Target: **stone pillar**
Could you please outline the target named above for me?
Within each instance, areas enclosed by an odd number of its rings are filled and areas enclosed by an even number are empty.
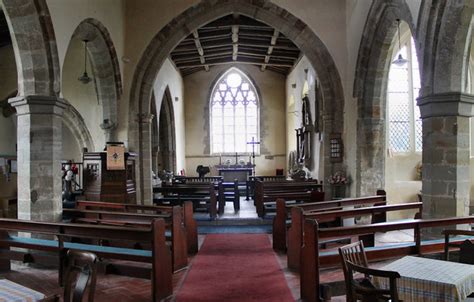
[[[469,215],[470,175],[470,154],[469,139],[470,133],[469,120],[473,112],[474,96],[453,92],[425,96],[418,99],[423,123],[423,162],[422,175],[423,181],[422,186],[423,218],[437,218]]]
[[[139,184],[137,189],[140,191],[139,196],[140,203],[146,205],[153,205],[152,178],[152,128],[151,128],[154,115],[152,114],[138,114],[137,119],[139,126],[139,156],[138,161],[139,165],[138,169],[137,174],[139,174]]]
[[[105,142],[115,142],[116,140],[115,134],[115,130],[117,126],[117,124],[109,121],[110,120],[104,120],[104,123],[100,124],[101,129],[104,131],[105,138]]]
[[[378,189],[384,189],[385,185],[385,152],[385,120],[378,118],[370,118],[359,118],[357,124],[358,130],[357,145],[358,143],[357,154],[357,183],[356,192],[357,196],[370,196],[375,195]]]
[[[61,219],[62,209],[62,181],[61,174],[62,140],[62,113],[67,105],[62,99],[48,96],[28,96],[9,99],[10,104],[16,108],[17,118],[18,188],[18,219],[45,221],[57,221]]]

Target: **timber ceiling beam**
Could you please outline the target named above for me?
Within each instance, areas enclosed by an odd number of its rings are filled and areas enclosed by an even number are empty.
[[[195,31],[193,31],[194,40],[196,48],[200,57],[200,63],[202,64],[206,71],[209,71],[209,67],[206,63],[205,65],[204,51],[202,47],[201,43],[199,39],[199,35],[196,29]]]

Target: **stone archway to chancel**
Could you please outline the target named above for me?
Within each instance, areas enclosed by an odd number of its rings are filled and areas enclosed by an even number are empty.
[[[358,101],[357,140],[356,191],[357,196],[369,196],[375,194],[376,190],[385,188],[385,161],[386,139],[386,127],[385,123],[388,74],[392,56],[392,45],[397,32],[397,19],[407,23],[412,33],[416,32],[409,8],[405,0],[383,0],[373,2],[366,21],[359,50],[355,74],[353,95]]]
[[[264,23],[278,30],[294,43],[302,51],[314,68],[320,80],[323,93],[323,98],[326,105],[324,115],[326,116],[324,128],[327,133],[342,133],[344,126],[343,113],[344,99],[342,85],[339,73],[332,57],[325,45],[313,31],[302,21],[284,9],[269,1],[255,1],[247,0],[238,2],[231,0],[216,1],[210,0],[205,0],[188,9],[174,19],[158,32],[149,44],[136,69],[131,87],[129,121],[139,121],[129,123],[129,146],[139,153],[139,161],[137,169],[143,170],[145,162],[149,162],[150,152],[144,149],[145,144],[142,140],[146,137],[140,133],[147,131],[140,117],[146,117],[149,113],[152,89],[155,78],[165,59],[178,44],[182,40],[192,32],[205,24],[224,16],[231,14],[244,15]],[[325,160],[324,174],[328,175],[341,168],[344,163],[332,163]],[[151,199],[151,184],[147,183],[144,187],[150,188],[150,192],[140,193],[142,201],[147,197]],[[151,179],[150,175],[140,175],[138,182],[142,183]],[[324,154],[329,154],[329,143],[324,143]],[[145,139],[151,140],[150,136]]]

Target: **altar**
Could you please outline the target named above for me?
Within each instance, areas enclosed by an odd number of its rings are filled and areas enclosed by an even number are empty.
[[[228,166],[218,166],[216,167],[219,175],[223,177],[223,181],[226,182],[232,182],[236,179],[237,179],[239,183],[246,183],[250,176],[252,176],[253,171],[253,167],[252,166],[230,165]]]

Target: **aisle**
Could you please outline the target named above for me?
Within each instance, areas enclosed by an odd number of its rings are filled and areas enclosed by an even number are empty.
[[[192,263],[190,271],[176,297],[177,302],[197,301],[294,301],[276,257],[272,249],[268,235],[264,234],[211,234],[207,235],[199,253]]]

